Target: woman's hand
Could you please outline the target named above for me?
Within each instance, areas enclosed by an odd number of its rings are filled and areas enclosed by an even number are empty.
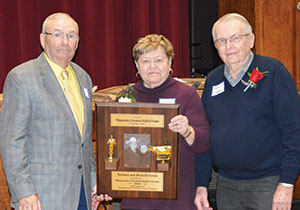
[[[97,192],[97,186],[94,186],[93,190],[92,188],[92,198],[93,198],[97,201],[105,201],[103,200],[107,201],[111,201],[112,199],[112,197],[106,194],[102,194],[98,195]]]
[[[187,131],[188,127],[188,120],[186,116],[180,115],[176,115],[178,116],[173,117],[170,122],[168,126],[171,131],[176,132],[183,136]]]
[[[104,196],[103,194],[97,195],[97,186],[95,186],[92,191],[92,210],[97,210],[99,206],[100,202],[105,201],[107,202],[112,200],[112,197],[106,194]]]
[[[170,122],[168,126],[171,131],[179,133],[180,135],[184,137],[186,141],[189,145],[193,144],[195,136],[194,130],[191,126],[190,127],[188,123],[188,119],[186,116],[182,115],[178,115],[174,117],[173,117]]]

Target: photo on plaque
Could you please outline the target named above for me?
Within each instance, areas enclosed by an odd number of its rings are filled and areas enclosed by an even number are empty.
[[[180,105],[176,104],[136,103],[97,102],[95,105],[96,135],[96,153],[97,175],[97,188],[98,192],[104,192],[118,199],[130,198],[149,199],[177,199],[178,191],[178,134],[171,131],[167,126],[172,118],[180,113]]]
[[[124,134],[124,141],[123,139],[124,145],[124,153],[123,151],[124,156],[123,161],[124,159],[124,168],[149,168],[150,166],[150,153],[148,149],[151,144],[151,135],[149,134]]]

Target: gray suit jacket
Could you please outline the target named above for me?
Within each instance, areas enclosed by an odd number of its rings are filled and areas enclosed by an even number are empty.
[[[89,75],[79,66],[72,62],[71,65],[77,76],[81,92],[84,105],[84,121],[83,136],[81,136],[69,105],[56,77],[42,53],[37,59],[31,60],[16,67],[8,73],[4,86],[2,110],[0,114],[0,148],[5,172],[12,200],[12,207],[18,209],[18,200],[24,197],[34,194],[38,194],[41,204],[43,210],[73,210],[77,209],[80,192],[81,177],[84,176],[85,192],[89,207],[91,210],[91,189],[96,183],[95,160],[93,154],[93,149],[91,140],[92,126],[92,112],[91,103],[92,95],[91,90],[92,84]]]

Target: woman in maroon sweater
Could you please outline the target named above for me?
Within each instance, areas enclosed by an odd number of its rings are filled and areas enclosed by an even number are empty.
[[[170,41],[162,35],[151,34],[138,40],[133,49],[133,57],[138,71],[136,75],[142,79],[133,87],[135,94],[136,102],[144,102],[180,104],[180,110],[181,114],[172,118],[169,124],[169,129],[180,134],[179,143],[179,191],[177,200],[161,200],[139,199],[122,199],[122,209],[142,209],[177,210],[192,210],[196,208],[193,202],[195,192],[194,169],[195,154],[205,153],[209,148],[209,137],[208,139],[209,126],[199,95],[195,90],[181,82],[177,81],[171,77],[172,71],[171,66],[174,55],[173,47]],[[207,199],[207,187],[210,173],[203,173],[203,186],[202,190],[203,198],[203,205],[209,207]]]

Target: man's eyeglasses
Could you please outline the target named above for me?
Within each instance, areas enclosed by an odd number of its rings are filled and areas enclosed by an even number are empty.
[[[61,32],[57,31],[53,32],[45,32],[42,34],[50,35],[54,37],[55,38],[60,40],[64,38],[65,35],[68,39],[68,40],[73,41],[77,40],[78,36],[79,35],[75,33],[65,34]]]
[[[217,47],[222,47],[226,45],[228,40],[229,40],[230,43],[237,43],[241,42],[242,38],[246,36],[250,35],[250,33],[242,35],[241,34],[237,34],[232,36],[228,39],[223,38],[215,40],[215,42],[214,42]]]

